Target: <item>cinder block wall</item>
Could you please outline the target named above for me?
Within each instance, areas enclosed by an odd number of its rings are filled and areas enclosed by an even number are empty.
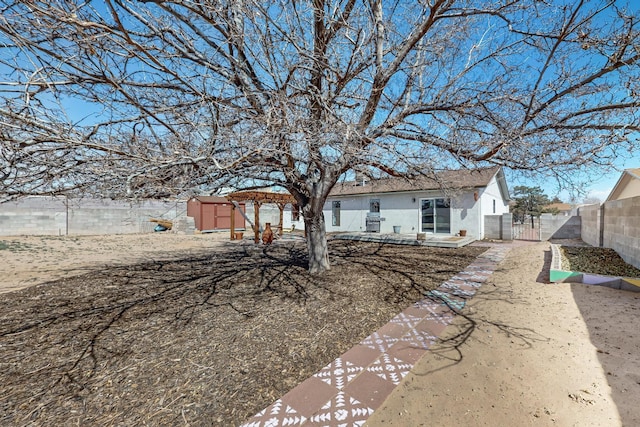
[[[559,239],[579,239],[581,236],[581,221],[579,216],[565,216],[546,213],[541,215],[540,224],[540,237],[543,242],[552,238]]]
[[[635,197],[614,201],[606,202],[604,206],[603,225],[603,246],[614,249],[626,262],[640,269],[640,197]]]
[[[186,202],[144,201],[134,202],[94,199],[70,200],[69,219],[69,234],[75,235],[102,234],[125,234],[151,232],[157,224],[150,222],[150,218],[161,218],[172,219],[185,214],[186,208]]]
[[[23,199],[0,204],[0,235],[8,236],[11,235],[65,235],[67,230],[67,210],[65,198],[43,197],[31,197]]]
[[[513,213],[504,213],[502,216],[502,231],[501,229],[502,236],[503,241],[513,241]]]
[[[502,215],[486,215],[484,218],[484,238],[489,239],[502,239]]]
[[[592,205],[583,206],[578,209],[578,214],[581,219],[581,238],[584,242],[596,247],[600,246],[600,233],[601,227],[600,208],[600,204],[594,204]]]
[[[186,202],[143,201],[137,202],[131,202],[95,199],[71,199],[48,197],[29,197],[17,201],[0,204],[0,235],[62,235],[123,234],[151,232],[156,224],[148,221],[152,218],[172,219],[186,216]]]

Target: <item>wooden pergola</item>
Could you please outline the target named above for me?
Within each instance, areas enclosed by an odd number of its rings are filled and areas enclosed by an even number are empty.
[[[285,193],[279,193],[256,191],[241,191],[228,194],[225,196],[231,203],[231,210],[230,239],[235,241],[235,214],[236,206],[234,202],[249,201],[253,202],[254,208],[254,223],[253,227],[255,239],[255,243],[260,243],[260,221],[259,214],[260,206],[265,203],[272,203],[277,205],[279,209],[279,225],[278,227],[279,235],[282,235],[283,229],[283,217],[284,209],[287,204],[296,204],[295,198],[291,194]]]

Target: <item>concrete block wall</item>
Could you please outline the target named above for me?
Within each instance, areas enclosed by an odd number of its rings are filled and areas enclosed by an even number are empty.
[[[543,242],[552,238],[559,239],[581,239],[581,221],[579,216],[571,216],[555,215],[546,213],[541,215],[540,222],[540,237]]]
[[[484,218],[484,238],[489,239],[502,239],[502,215],[486,215]]]
[[[581,238],[584,242],[596,247],[601,246],[600,236],[601,234],[601,209],[599,204],[592,204],[594,205],[581,206],[578,210],[578,214],[581,219]]]
[[[510,241],[513,239],[512,232],[513,234],[512,227],[513,217],[511,213],[505,213],[501,215],[486,215],[484,218],[484,239],[496,239]]]
[[[0,204],[0,235],[8,236],[11,235],[62,235],[66,234],[67,228],[67,215],[66,198],[42,197],[30,197],[28,198],[4,203]]]
[[[605,203],[602,216],[603,232],[603,246],[614,249],[626,262],[640,269],[640,197],[634,197],[625,199],[607,202]]]
[[[502,216],[502,240],[509,241],[513,240],[513,213],[504,213]]]
[[[124,234],[152,232],[156,224],[148,221],[152,218],[161,218],[172,219],[186,215],[186,202],[145,201],[135,202],[118,201],[97,199],[72,199],[48,197],[29,197],[17,201],[0,204],[0,235],[68,235]]]

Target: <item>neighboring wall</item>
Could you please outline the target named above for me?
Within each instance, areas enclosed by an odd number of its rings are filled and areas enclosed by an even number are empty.
[[[541,215],[540,222],[540,238],[542,242],[552,238],[559,239],[579,239],[581,236],[581,220],[579,216],[574,216],[554,215],[547,213]]]
[[[602,222],[603,224],[603,246],[614,249],[626,262],[640,269],[640,197],[634,197],[625,199],[606,202],[604,206]]]
[[[601,208],[599,204],[592,204],[594,205],[581,206],[578,210],[578,214],[581,219],[581,238],[584,242],[597,247],[601,246]]]
[[[0,204],[0,235],[65,235],[120,234],[151,232],[157,224],[148,221],[152,218],[163,218],[172,220],[186,216],[186,202],[177,202],[149,201],[131,202],[95,199],[72,199],[48,197],[29,197],[17,201]],[[186,225],[188,221],[175,221]]]
[[[602,205],[592,205],[580,207],[579,214],[582,219],[581,233],[583,241],[594,246],[600,246],[614,249],[626,262],[640,269],[640,196],[606,202]]]

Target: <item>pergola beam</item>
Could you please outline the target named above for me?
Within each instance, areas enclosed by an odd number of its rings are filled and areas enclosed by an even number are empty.
[[[283,212],[286,204],[295,204],[296,200],[293,196],[287,193],[278,193],[254,191],[240,191],[229,194],[225,196],[232,204],[231,230],[230,231],[231,240],[235,240],[235,223],[234,219],[235,211],[235,206],[232,202],[251,201],[254,205],[254,216],[255,220],[254,227],[254,240],[257,245],[260,241],[260,229],[259,210],[261,205],[265,203],[272,203],[277,205],[280,211],[279,220],[280,218],[279,231],[279,235],[282,235],[283,229]]]

